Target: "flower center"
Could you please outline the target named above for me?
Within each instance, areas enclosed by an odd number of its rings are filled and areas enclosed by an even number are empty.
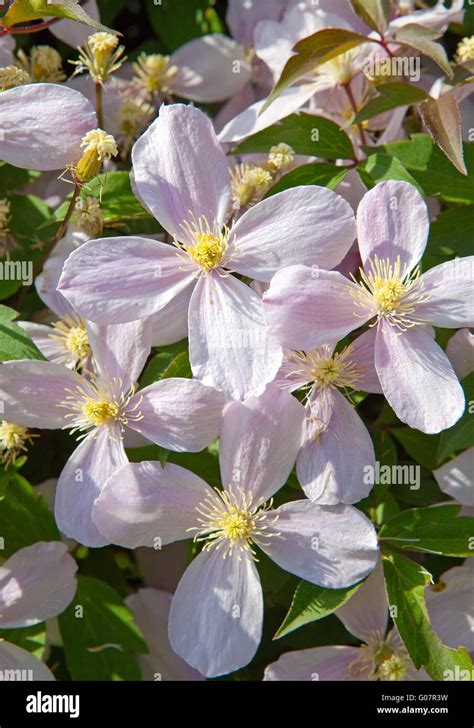
[[[405,679],[408,673],[410,664],[408,654],[402,643],[397,640],[393,632],[388,634],[386,639],[381,639],[380,635],[374,636],[374,641],[370,641],[359,648],[359,656],[349,667],[349,674],[355,675],[363,671],[369,670],[369,680],[377,681],[382,680],[397,681]]]
[[[409,270],[407,264],[402,264],[399,255],[394,264],[388,259],[380,260],[377,256],[368,260],[369,268],[368,273],[360,267],[360,283],[353,278],[360,289],[354,294],[355,304],[363,308],[370,306],[375,306],[377,318],[376,324],[382,319],[386,320],[402,332],[416,325],[428,323],[427,321],[416,316],[416,310],[419,305],[429,300],[429,296],[423,293],[423,283],[418,265],[413,271]]]
[[[171,83],[177,74],[178,70],[177,66],[170,64],[170,57],[159,54],[147,54],[143,52],[139,56],[136,62],[132,64],[136,75],[133,80],[135,84],[152,96],[161,92],[168,93],[171,91]]]
[[[91,196],[84,198],[80,198],[76,201],[73,219],[74,223],[79,230],[91,236],[98,236],[102,233],[103,222],[99,200]]]
[[[118,152],[116,142],[113,136],[101,129],[96,129],[88,132],[82,139],[81,146],[84,149],[83,156],[77,164],[75,171],[77,179],[82,182],[89,182],[99,173],[104,160],[117,156]]]
[[[60,54],[52,47],[45,45],[35,46],[31,49],[29,58],[22,49],[17,53],[19,67],[28,74],[33,82],[41,82],[58,83],[67,79],[62,67],[62,59]]]
[[[59,343],[64,352],[68,355],[72,355],[72,359],[75,367],[80,368],[84,368],[88,359],[91,355],[91,348],[89,342],[84,320],[78,317],[70,316],[72,317],[66,317],[53,324],[54,333],[50,334],[50,338],[56,339]]]
[[[139,422],[143,417],[138,409],[143,398],[138,398],[132,405],[131,400],[135,393],[134,385],[127,392],[123,388],[122,380],[114,379],[109,383],[91,377],[91,379],[85,379],[73,390],[66,390],[67,395],[59,406],[69,410],[65,417],[71,421],[62,429],[70,429],[72,434],[82,432],[78,439],[85,437],[91,430],[103,426],[118,425],[122,438],[126,424]],[[111,432],[111,437],[115,436]]]
[[[194,263],[198,265],[205,274],[214,269],[224,265],[226,256],[229,246],[228,238],[229,234],[228,228],[224,226],[222,232],[216,222],[211,229],[211,226],[204,215],[198,219],[192,215],[191,223],[185,222],[180,226],[186,239],[192,241],[192,245],[186,245],[174,240],[175,245],[186,252],[189,257]]]
[[[117,36],[113,34],[105,32],[98,32],[90,35],[84,47],[79,48],[79,61],[69,61],[77,67],[75,74],[80,73],[87,69],[95,83],[105,83],[113,73],[120,69],[123,63],[126,59],[124,56],[125,47],[119,44],[119,40]]]
[[[470,61],[474,59],[474,35],[472,36],[463,38],[463,40],[458,44],[456,53],[455,58],[458,63],[462,63]]]
[[[11,219],[11,202],[5,198],[0,200],[0,233],[4,233],[8,232],[8,226]]]
[[[235,548],[239,553],[239,557],[243,555],[255,558],[254,544],[265,543],[261,540],[281,535],[275,531],[269,532],[278,519],[277,515],[268,521],[269,512],[272,506],[272,500],[265,504],[262,499],[254,502],[252,494],[244,492],[240,487],[234,489],[230,485],[227,490],[221,491],[216,488],[214,493],[206,497],[196,509],[200,517],[197,520],[199,525],[188,530],[197,532],[194,538],[195,542],[205,542],[203,549],[210,550],[213,546],[217,550],[221,548],[223,558],[232,554]]]
[[[3,91],[19,86],[25,85],[31,83],[31,79],[27,71],[14,65],[10,65],[5,67],[0,68],[0,90]]]
[[[350,345],[339,352],[331,353],[331,348],[326,346],[307,352],[293,352],[285,357],[287,361],[295,365],[295,369],[289,373],[288,377],[296,377],[306,384],[315,385],[323,387],[355,388],[363,373],[362,367],[352,360],[354,347]]]
[[[0,422],[0,462],[7,466],[14,463],[20,453],[27,450],[26,445],[32,442],[33,438],[38,436],[30,434],[26,427],[5,421]]]

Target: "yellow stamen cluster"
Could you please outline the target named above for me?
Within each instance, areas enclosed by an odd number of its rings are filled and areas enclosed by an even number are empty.
[[[368,263],[368,272],[360,268],[361,281],[357,283],[360,289],[354,295],[355,304],[365,310],[373,308],[378,321],[383,319],[402,332],[416,325],[428,322],[416,316],[417,307],[430,299],[423,292],[423,283],[418,266],[411,272],[406,264],[402,264],[399,255],[394,263],[387,259],[381,260],[375,255]]]
[[[113,73],[120,69],[123,63],[127,59],[124,55],[125,47],[119,44],[118,36],[105,32],[98,32],[89,37],[84,47],[78,49],[79,53],[79,61],[69,61],[78,68],[75,73],[81,73],[87,70],[95,83],[105,83]]]
[[[243,163],[230,170],[233,204],[236,211],[254,204],[263,198],[265,194],[281,173],[293,164],[295,153],[289,145],[283,143],[271,147],[267,161],[260,165]]]
[[[14,65],[5,66],[0,68],[0,91],[4,91],[16,87],[31,83],[31,77],[27,71]]]
[[[356,60],[360,53],[360,48],[356,47],[341,54],[321,65],[316,67],[315,72],[315,76],[325,76],[331,81],[333,85],[347,85],[360,70],[360,63],[357,63]]]
[[[303,381],[321,387],[355,388],[363,374],[362,367],[352,360],[354,350],[353,346],[349,345],[339,352],[332,353],[330,346],[324,346],[318,349],[307,352],[293,352],[285,357],[286,361],[294,365],[295,369],[288,376],[299,378]]]
[[[401,642],[391,632],[385,639],[380,635],[375,635],[368,642],[359,648],[359,656],[349,667],[350,675],[355,676],[362,672],[368,672],[368,679],[374,681],[398,681],[403,680],[407,677],[410,667],[410,662],[408,654]]]
[[[204,215],[197,219],[195,216],[191,216],[191,222],[186,222],[181,225],[183,236],[186,240],[193,241],[190,245],[182,244],[175,240],[174,243],[189,256],[192,261],[199,266],[202,272],[206,274],[215,269],[224,266],[226,262],[226,256],[229,246],[229,230],[225,227],[221,230],[216,222],[211,229],[211,225]]]
[[[26,427],[5,421],[0,422],[0,462],[7,467],[15,462],[21,453],[27,451],[27,444],[31,444],[34,438],[39,436],[30,434]]]
[[[109,383],[103,382],[91,375],[89,379],[86,379],[73,390],[66,390],[67,394],[65,399],[59,406],[68,410],[65,418],[72,421],[62,429],[70,429],[72,434],[79,432],[83,433],[77,439],[85,437],[90,431],[103,426],[107,426],[112,439],[118,434],[123,437],[125,426],[131,423],[138,423],[143,417],[139,409],[142,400],[140,396],[132,406],[130,401],[135,394],[135,386],[126,391],[123,388],[123,381],[115,379]]]
[[[267,161],[279,170],[289,167],[293,162],[295,157],[295,153],[291,146],[285,143],[280,143],[272,147],[271,147]]]
[[[272,506],[272,500],[265,504],[262,498],[254,502],[252,493],[246,492],[240,487],[234,489],[230,484],[224,492],[216,488],[214,493],[208,495],[196,509],[199,515],[197,521],[200,525],[187,530],[197,532],[194,538],[195,542],[206,542],[202,550],[209,550],[213,547],[217,550],[222,549],[223,558],[231,556],[235,549],[238,553],[238,558],[246,557],[255,558],[254,544],[269,545],[266,539],[282,535],[272,529],[278,518],[277,514],[268,521],[269,512]]]
[[[463,40],[458,44],[455,56],[455,60],[459,63],[463,63],[465,62],[474,60],[474,35],[472,36],[463,38]]]
[[[133,67],[135,74],[133,82],[151,98],[160,93],[170,93],[173,80],[176,76],[178,72],[178,67],[171,64],[170,57],[159,54],[147,54],[143,52],[139,56]]]
[[[85,368],[91,355],[91,348],[89,342],[84,320],[75,316],[65,317],[57,322],[53,325],[54,333],[50,334],[50,338],[59,342],[62,349],[67,356],[74,368],[81,369]]]
[[[80,198],[76,201],[73,221],[77,229],[93,237],[101,236],[103,221],[100,209],[100,201],[94,197],[90,197]]]
[[[104,160],[117,156],[118,152],[116,141],[113,136],[101,129],[96,129],[87,133],[82,140],[81,146],[84,150],[83,156],[77,164],[74,171],[78,181],[82,183],[89,182],[99,173]]]
[[[19,51],[18,56],[19,65],[28,72],[34,82],[41,82],[58,83],[66,80],[66,75],[63,70],[61,55],[53,48],[49,46],[33,46],[30,52],[29,59],[23,51]]]
[[[11,217],[11,204],[9,200],[5,198],[0,199],[0,234],[8,232],[8,228]]]

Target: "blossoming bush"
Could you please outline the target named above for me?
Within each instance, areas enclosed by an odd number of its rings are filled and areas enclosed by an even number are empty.
[[[473,176],[474,11],[469,3],[407,0],[228,0],[168,0],[143,2],[15,0],[1,4],[0,26],[0,679],[73,680],[275,680],[472,680],[474,507],[474,338]]]

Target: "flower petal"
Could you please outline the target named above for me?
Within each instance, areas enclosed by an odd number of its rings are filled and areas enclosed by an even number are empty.
[[[153,329],[152,338],[152,344],[156,347],[167,346],[182,340],[188,336],[188,312],[193,286],[189,286],[172,298],[170,302],[151,317],[151,321]]]
[[[26,650],[6,641],[0,641],[0,671],[5,677],[8,673],[9,678],[4,677],[5,680],[20,681],[54,681],[55,677],[46,665],[32,654]]]
[[[77,586],[75,576],[77,564],[67,551],[67,546],[61,542],[39,542],[31,546],[20,549],[0,567],[0,629],[28,627],[54,617],[63,612],[73,599]]]
[[[305,412],[303,406],[287,392],[270,385],[259,398],[251,398],[243,402],[233,402],[226,407],[222,421],[220,436],[220,465],[222,482],[225,488],[235,485],[251,493],[255,501],[261,498],[265,501],[284,485],[294,465],[300,444]]]
[[[360,375],[354,386],[361,391],[373,393],[382,393],[382,389],[375,366],[375,344],[377,332],[376,328],[372,327],[351,342],[352,350],[350,361],[356,364],[359,369]]]
[[[245,48],[237,43],[232,39],[219,33],[212,33],[194,39],[183,45],[172,54],[171,63],[179,68],[177,76],[171,83],[174,94],[194,101],[207,103],[223,101],[237,93],[250,81],[252,71],[251,64],[247,61]]]
[[[168,621],[172,595],[166,592],[155,589],[140,589],[137,593],[129,596],[125,601],[133,613],[135,622],[146,640],[150,653],[146,655],[139,655],[138,659],[141,667],[143,680],[178,681],[203,681],[203,677],[200,673],[192,668],[174,653],[169,643],[168,632]]]
[[[124,323],[148,317],[159,311],[194,281],[193,272],[182,270],[176,248],[158,241],[140,237],[123,237],[94,240],[84,244],[69,256],[65,264],[58,288],[79,313],[89,320],[102,324]]]
[[[331,681],[362,680],[368,680],[368,671],[364,672],[359,671],[353,674],[349,672],[350,665],[360,657],[360,648],[341,646],[326,646],[290,652],[281,655],[279,659],[267,667],[264,674],[263,681],[312,681],[327,680]]]
[[[426,594],[426,601],[431,623],[444,644],[457,649],[462,644],[469,652],[474,653],[474,615],[473,600],[474,562],[468,557],[463,565],[452,568],[442,574],[439,581],[445,587],[438,591],[428,587]]]
[[[265,553],[282,568],[312,583],[329,588],[342,588],[350,586],[364,578],[375,568],[378,558],[377,536],[374,527],[365,515],[353,507],[345,505],[321,506],[306,500],[301,500],[285,504],[271,513],[279,516],[274,528],[281,536],[276,535],[260,546]]]
[[[474,299],[472,294],[474,282],[474,256],[453,259],[431,269],[422,276],[423,286],[423,294],[430,297],[427,301],[418,305],[416,314],[436,326],[449,328],[474,327]]]
[[[48,361],[73,368],[76,357],[66,352],[64,348],[56,339],[51,337],[55,330],[51,326],[27,321],[16,321],[17,325],[21,327],[28,335],[36,346],[46,358]]]
[[[45,83],[36,83],[10,89],[2,92],[0,111],[0,159],[21,168],[34,169],[45,171],[65,169],[68,164],[78,161],[81,155],[80,143],[86,133],[97,126],[96,114],[91,104],[82,94],[65,86]],[[41,121],[38,117],[38,109],[41,109]]]
[[[474,370],[474,334],[467,329],[461,329],[449,339],[446,349],[446,353],[459,379],[462,380]]]
[[[4,410],[2,414],[5,420],[29,427],[51,429],[62,428],[67,422],[65,416],[66,410],[59,406],[68,395],[67,390],[73,389],[83,382],[83,378],[62,365],[47,361],[33,360],[3,362],[0,366],[0,398],[4,404]]]
[[[356,236],[354,213],[348,202],[331,190],[313,184],[289,189],[274,195],[250,208],[238,221],[233,229],[236,241],[237,253],[230,264],[241,274],[263,281],[270,281],[273,274],[281,268],[295,264],[317,265],[330,270],[345,257]]]
[[[388,623],[388,606],[382,561],[380,560],[375,568],[355,593],[347,602],[337,609],[335,613],[350,633],[365,643],[369,643],[377,639],[382,642],[386,632]]]
[[[179,466],[167,463],[163,466],[158,462],[129,463],[113,474],[105,485],[94,505],[93,518],[100,531],[112,542],[130,548],[145,546],[161,549],[164,545],[179,540],[191,538],[194,534],[189,534],[189,529],[198,525],[198,514],[196,509],[205,498],[213,493],[210,487],[200,478],[191,472]]]
[[[297,473],[298,479],[307,497],[320,504],[333,505],[341,502],[348,504],[356,503],[368,496],[373,485],[365,483],[364,476],[365,468],[369,466],[375,469],[375,454],[371,438],[366,427],[354,408],[339,391],[334,389],[314,396],[326,398],[332,415],[326,426],[319,427],[315,435],[311,420],[307,423],[305,437],[297,461]],[[310,408],[307,416],[311,418],[312,413]],[[352,443],[349,451],[347,443]]]
[[[192,562],[181,579],[172,602],[169,625],[169,635],[172,648],[189,664],[208,678],[233,672],[249,663],[257,650],[261,637],[263,617],[263,597],[259,578],[254,562],[249,558],[241,558],[236,550],[224,559],[221,552],[213,550],[200,553]]]
[[[141,401],[138,407],[142,417],[135,426],[129,425],[140,432],[147,438],[165,448],[177,451],[200,451],[210,443],[218,434],[222,411],[226,400],[222,394],[196,380],[173,378],[168,378],[155,383],[138,392]]]
[[[92,511],[94,503],[110,475],[128,462],[119,433],[111,433],[107,427],[101,427],[89,434],[74,451],[64,467],[57,484],[55,504],[55,515],[58,526],[65,535],[87,546],[94,547],[104,546],[108,542],[97,529],[92,519]]]
[[[364,196],[358,208],[357,217],[358,243],[364,266],[368,259],[377,255],[379,259],[389,259],[393,264],[399,255],[402,265],[406,264],[409,270],[413,269],[420,259],[425,249],[429,232],[429,218],[427,206],[417,189],[409,183],[400,181],[387,181],[378,184]]]
[[[468,506],[474,506],[474,447],[470,447],[455,458],[449,461],[437,469],[432,472],[441,490],[449,495],[461,504]]]
[[[265,316],[270,334],[276,338],[284,348],[295,350],[307,350],[340,340],[349,333],[360,326],[374,314],[371,310],[363,311],[355,306],[352,293],[357,291],[357,287],[338,272],[321,270],[316,267],[299,266],[295,265],[279,271],[273,278],[269,288],[263,297]]]
[[[54,36],[68,45],[75,49],[85,44],[91,34],[91,28],[83,23],[67,19],[64,19],[50,25],[48,29]],[[82,4],[82,8],[92,19],[100,22],[100,15],[96,0],[86,0]]]
[[[432,330],[426,326],[416,326],[399,335],[393,327],[385,323],[378,327],[375,350],[375,365],[385,396],[399,418],[411,427],[429,434],[437,433],[452,426],[463,415],[465,404],[464,393],[446,355],[432,337]]]
[[[193,214],[198,218],[204,215],[212,227],[215,220],[221,226],[225,220],[230,201],[230,179],[226,157],[217,139],[210,119],[198,109],[181,104],[161,107],[159,116],[135,144],[132,151],[133,172],[136,191],[146,206],[169,233],[185,243],[181,226]]]
[[[88,336],[98,374],[107,381],[115,379],[122,381],[122,390],[126,391],[137,381],[150,353],[153,329],[150,319],[146,319],[122,324],[108,325],[99,325],[88,321],[87,328]]]
[[[192,295],[189,312],[189,346],[191,366],[194,375],[204,383],[226,393],[236,400],[261,394],[267,383],[273,380],[281,364],[283,354],[279,346],[268,338],[264,323],[262,303],[259,297],[246,285],[234,277],[212,273],[199,279]]]

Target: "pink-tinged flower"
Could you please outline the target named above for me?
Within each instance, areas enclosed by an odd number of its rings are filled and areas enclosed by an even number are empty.
[[[13,60],[13,52],[15,48],[15,40],[11,35],[7,35],[0,37],[0,66],[8,66],[12,64]]]
[[[204,546],[183,575],[172,602],[169,626],[170,643],[175,652],[207,677],[229,673],[247,664],[255,654],[261,637],[263,614],[262,590],[254,561],[257,546],[282,568],[310,582],[333,588],[348,586],[365,577],[374,567],[378,558],[376,534],[372,525],[364,515],[351,506],[342,505],[323,507],[306,500],[294,501],[273,510],[271,498],[287,480],[299,449],[304,407],[286,392],[270,387],[262,397],[229,404],[224,412],[220,435],[220,465],[223,490],[212,489],[201,478],[176,465],[145,462],[126,466],[110,478],[94,508],[94,518],[99,529],[112,541],[134,548],[141,545],[156,547],[192,536]]]
[[[18,167],[46,171],[65,169],[70,164],[78,161],[82,155],[81,144],[83,137],[97,126],[96,114],[90,102],[81,94],[69,88],[55,84],[39,83],[13,88],[0,93],[0,159]]]
[[[253,47],[254,31],[257,24],[263,20],[279,20],[288,4],[288,0],[229,0],[226,18],[227,24],[232,36],[240,43],[248,47]]]
[[[305,390],[306,417],[303,438],[296,465],[298,479],[306,495],[314,502],[327,505],[340,503],[353,504],[366,497],[373,485],[365,482],[363,475],[367,466],[375,468],[375,453],[370,435],[351,402],[342,393],[358,390],[378,393],[382,391],[374,366],[375,331],[371,330],[358,337],[351,345],[336,353],[334,345],[325,345],[313,350],[289,352],[285,356],[283,365],[275,383],[282,388],[292,391]],[[351,443],[350,449],[345,448],[343,443]]]
[[[68,554],[66,545],[59,542],[39,542],[33,545],[20,549],[0,567],[0,629],[22,628],[31,626],[52,618],[63,612],[73,599],[77,586],[75,576],[77,566],[73,558]],[[16,675],[10,679],[22,679],[20,671],[31,671],[34,680],[54,680],[54,677],[45,664],[24,649],[0,639],[0,672],[4,673],[14,670]]]
[[[446,349],[446,353],[459,379],[462,380],[474,371],[474,335],[468,328],[457,331],[449,340]]]
[[[86,42],[88,38],[94,31],[91,27],[79,22],[67,19],[63,19],[50,25],[48,29],[54,36],[68,45],[74,48],[81,46]],[[87,0],[81,4],[83,9],[89,17],[96,21],[100,21],[100,15],[96,0]]]
[[[414,23],[443,32],[447,29],[450,23],[462,23],[464,16],[464,0],[452,0],[449,7],[445,4],[444,0],[439,0],[431,7],[424,9],[417,9],[417,5],[416,0],[396,0],[396,9],[398,13],[398,17],[392,19],[389,25],[389,31],[394,31],[406,25]]]
[[[141,589],[135,594],[131,595],[125,600],[127,605],[132,612],[136,623],[144,637],[149,649],[148,654],[137,656],[141,668],[143,680],[162,681],[201,681],[205,678],[196,670],[192,668],[173,651],[169,642],[168,631],[168,621],[173,594],[160,590],[148,588]]]
[[[474,256],[447,262],[420,275],[418,265],[427,243],[429,224],[426,205],[417,190],[406,182],[382,182],[365,195],[359,207],[357,219],[359,248],[363,264],[359,282],[346,280],[340,273],[295,266],[277,273],[264,297],[264,305],[269,331],[287,349],[310,350],[332,341],[337,341],[366,322],[376,328],[375,368],[386,398],[400,419],[412,427],[427,433],[436,433],[453,425],[463,414],[465,403],[464,394],[448,358],[435,341],[432,325],[451,328],[472,326],[474,322],[472,295]]]
[[[174,246],[138,237],[110,238],[87,243],[72,254],[66,262],[59,289],[83,317],[100,322],[117,323],[153,315],[179,296],[187,297],[191,366],[196,377],[237,399],[262,392],[266,384],[273,379],[281,363],[281,348],[266,337],[261,300],[249,287],[232,275],[233,271],[261,281],[268,281],[281,266],[308,261],[331,268],[343,258],[355,236],[353,213],[349,204],[329,189],[315,186],[301,186],[279,193],[253,206],[234,223],[231,219],[231,186],[227,161],[208,118],[197,109],[179,104],[162,108],[159,117],[135,145],[132,156],[135,189],[147,209],[153,213],[174,240]]]
[[[168,379],[155,383],[137,393],[135,384],[149,354],[151,346],[151,328],[148,322],[134,322],[123,325],[103,327],[87,323],[87,334],[97,372],[83,376],[61,365],[46,361],[11,361],[0,365],[0,396],[4,402],[4,417],[9,421],[29,427],[51,429],[66,428],[79,435],[80,443],[67,462],[58,481],[55,510],[58,526],[65,535],[89,546],[101,546],[108,542],[97,530],[91,516],[93,504],[108,477],[127,462],[123,439],[130,429],[138,432],[149,440],[169,449],[199,451],[217,435],[223,402],[222,395],[194,380]]]
[[[474,651],[474,605],[473,594],[474,572],[474,562],[473,558],[467,558],[462,566],[453,567],[441,575],[437,583],[427,588],[426,595],[426,601],[432,627],[437,633],[443,643],[451,647],[456,648],[462,645],[473,655]]]
[[[396,629],[387,632],[388,608],[382,565],[380,561],[377,566],[346,604],[336,610],[336,614],[349,632],[363,642],[361,647],[338,646],[320,647],[285,653],[277,661],[266,668],[264,676],[265,681],[320,681],[334,680],[338,681],[395,680],[430,680],[424,670],[416,671]]]
[[[474,506],[474,447],[470,447],[462,453],[435,470],[433,474],[441,490],[465,506]]]

